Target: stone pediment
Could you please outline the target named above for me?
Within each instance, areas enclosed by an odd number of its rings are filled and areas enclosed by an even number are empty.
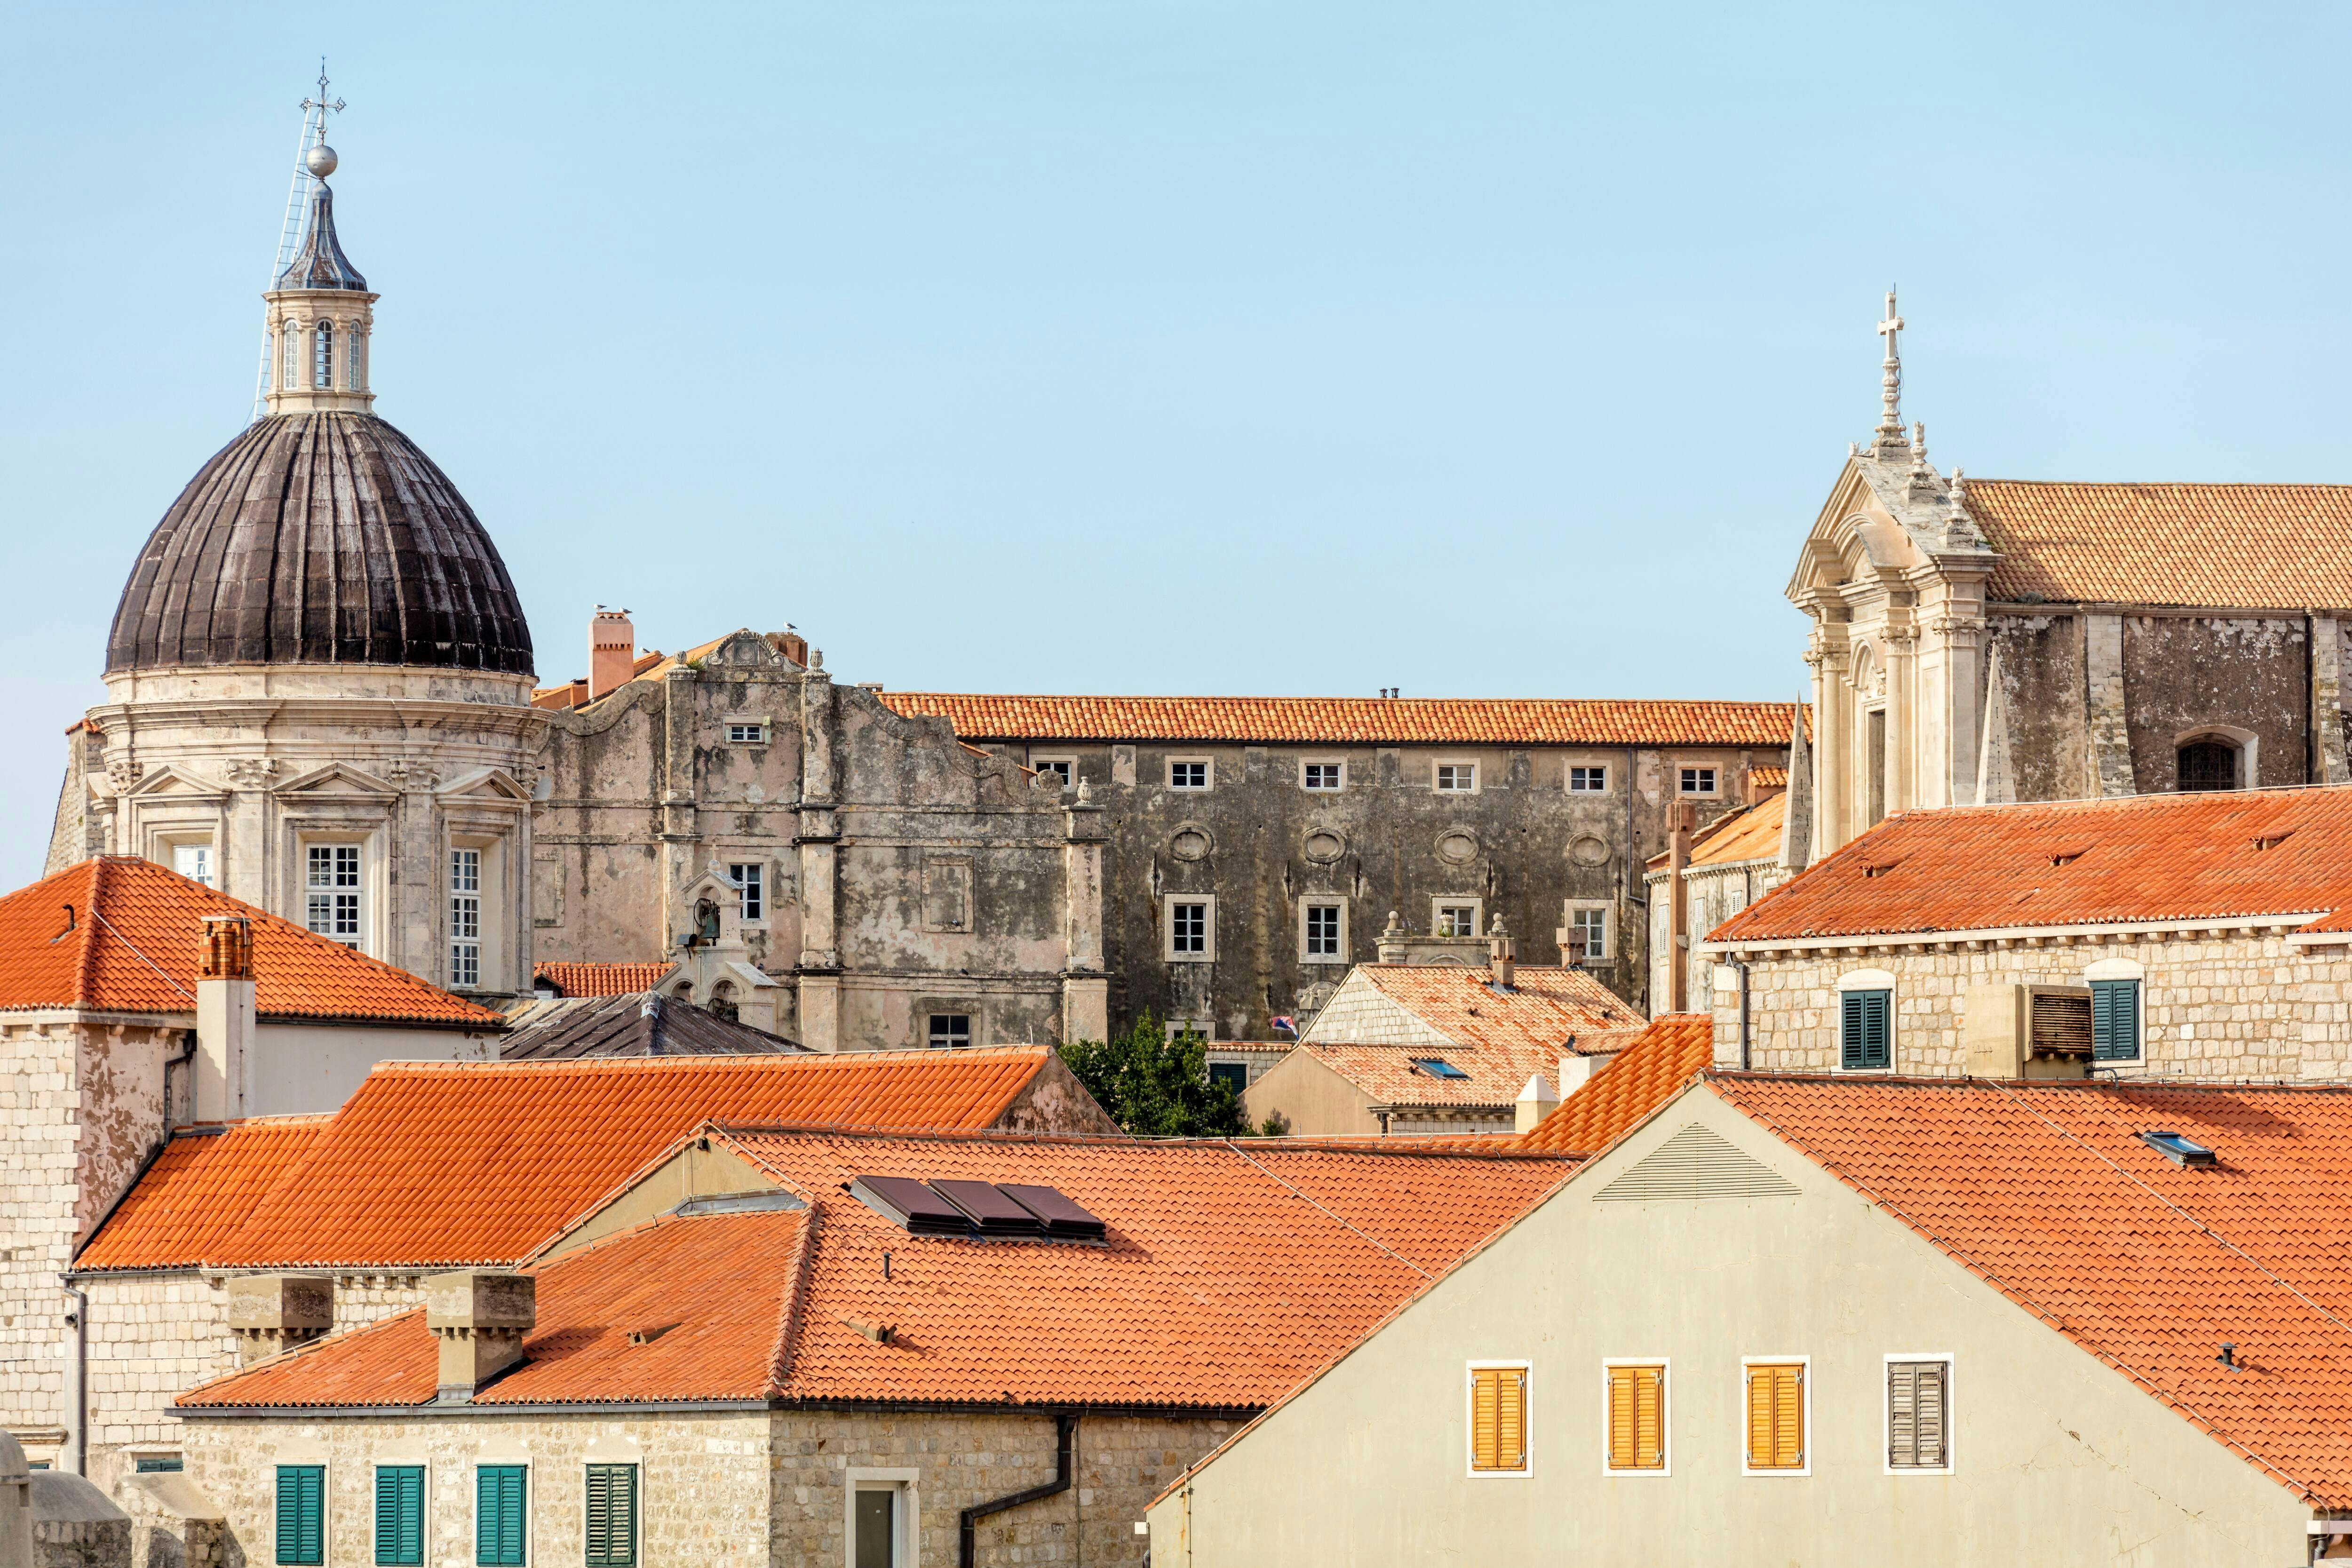
[[[176,764],[168,764],[149,773],[127,787],[117,792],[121,797],[184,799],[192,802],[218,802],[226,792],[222,784],[202,778]]]
[[[500,802],[527,803],[531,797],[531,791],[503,768],[481,767],[459,775],[438,785],[435,794],[445,800],[462,798]]]
[[[787,669],[793,668],[790,662],[759,634],[745,628],[727,637],[700,661],[704,668]]]
[[[1786,595],[1801,605],[1809,595],[1883,574],[1902,574],[1926,568],[1952,568],[1989,574],[1997,559],[1951,482],[1930,468],[1912,466],[1906,447],[1895,446],[1885,458],[1866,449],[1850,456],[1808,535]]]
[[[398,788],[392,783],[345,763],[331,763],[284,780],[271,790],[279,798],[308,796],[362,797],[389,801],[397,797]]]

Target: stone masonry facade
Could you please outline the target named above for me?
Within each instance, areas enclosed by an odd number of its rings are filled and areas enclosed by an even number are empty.
[[[327,1473],[327,1568],[362,1568],[373,1562],[373,1468],[381,1462],[426,1466],[427,1563],[471,1562],[472,1468],[478,1462],[529,1465],[529,1562],[581,1562],[584,1465],[597,1461],[640,1466],[640,1563],[734,1568],[850,1567],[849,1490],[861,1480],[907,1488],[919,1514],[919,1542],[907,1562],[954,1563],[961,1509],[1052,1481],[1055,1469],[1055,1422],[1045,1412],[757,1410],[507,1415],[489,1411],[341,1418],[186,1419],[184,1445],[188,1476],[227,1515],[226,1568],[257,1568],[274,1560],[274,1485],[278,1464],[324,1464]],[[1076,1426],[1076,1463],[1069,1489],[978,1521],[975,1563],[992,1568],[1059,1563],[1140,1564],[1149,1542],[1134,1530],[1152,1495],[1236,1429],[1239,1420],[1132,1415],[1083,1415]]]
[[[1904,1075],[1959,1076],[1969,1068],[1964,1016],[1969,987],[1989,983],[2081,986],[2087,966],[2104,959],[2141,964],[2142,1061],[2115,1065],[2123,1075],[2318,1082],[2352,1080],[2352,948],[2338,944],[2312,946],[2290,939],[2286,924],[2103,938],[2061,936],[1749,952],[1750,1066],[1760,1070],[1835,1071],[1839,1062],[1838,980],[1858,970],[1893,974],[1893,1071]],[[1736,973],[1721,965],[1713,983],[1716,1062],[1727,1068],[1740,1064],[1738,988]]]

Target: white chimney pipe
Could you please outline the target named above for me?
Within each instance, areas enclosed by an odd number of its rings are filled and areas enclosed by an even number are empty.
[[[197,1121],[219,1121],[249,1116],[256,1021],[256,994],[249,920],[233,917],[206,917],[203,926],[202,965],[196,989],[197,1048],[194,1079],[194,1117]]]

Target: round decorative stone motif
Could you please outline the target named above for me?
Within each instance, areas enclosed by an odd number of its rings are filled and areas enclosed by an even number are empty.
[[[1465,864],[1476,858],[1480,852],[1479,842],[1475,835],[1465,829],[1453,829],[1441,834],[1437,840],[1436,848],[1441,858],[1451,864],[1459,865]]]
[[[1610,858],[1610,849],[1605,841],[1595,835],[1585,834],[1578,836],[1570,842],[1567,851],[1569,858],[1578,865],[1595,867],[1606,864]]]
[[[1171,852],[1178,860],[1191,862],[1204,859],[1213,849],[1213,837],[1207,827],[1196,823],[1180,824],[1172,835],[1170,845]]]
[[[1338,831],[1328,828],[1316,828],[1308,832],[1304,842],[1304,853],[1309,861],[1318,864],[1329,864],[1339,859],[1346,851],[1345,839]]]

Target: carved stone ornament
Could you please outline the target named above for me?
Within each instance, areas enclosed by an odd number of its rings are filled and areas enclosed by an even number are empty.
[[[1573,837],[1567,847],[1568,858],[1575,864],[1587,867],[1599,867],[1608,863],[1611,854],[1610,847],[1604,839],[1591,834],[1582,834]]]
[[[118,759],[108,763],[106,769],[107,783],[111,792],[118,795],[127,793],[139,781],[140,772],[135,763],[126,759]]]
[[[1204,825],[1188,822],[1179,825],[1171,838],[1170,850],[1173,858],[1181,861],[1196,862],[1203,859],[1213,850],[1213,836]]]
[[[1465,829],[1449,829],[1440,835],[1436,843],[1437,853],[1442,859],[1452,865],[1465,865],[1476,858],[1480,851],[1479,842],[1475,835]]]
[[[232,784],[245,788],[261,787],[278,771],[276,760],[271,757],[232,759],[224,765],[225,775]]]
[[[1346,839],[1338,830],[1328,827],[1317,827],[1309,830],[1304,840],[1303,850],[1307,859],[1315,864],[1327,865],[1337,861],[1346,851]]]

